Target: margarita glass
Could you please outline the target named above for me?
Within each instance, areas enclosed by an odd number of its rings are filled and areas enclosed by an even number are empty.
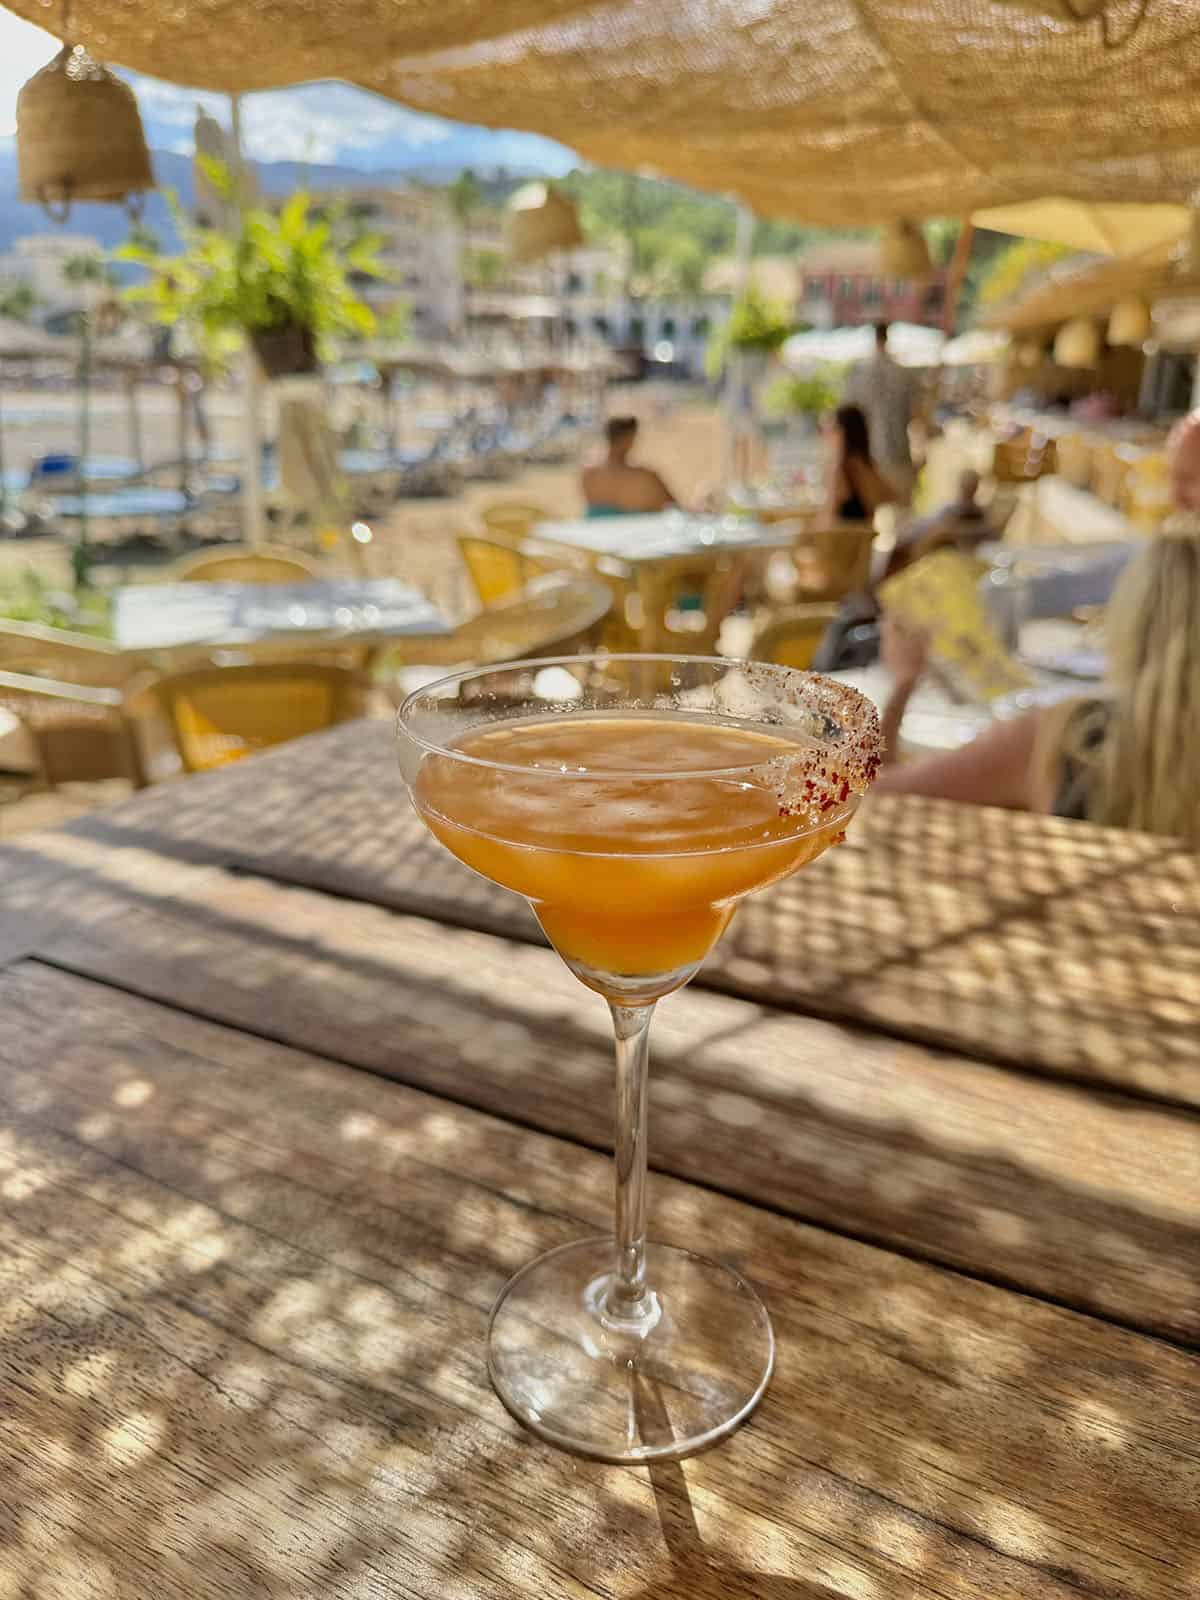
[[[456,856],[489,880],[526,896],[551,943],[573,973],[611,1006],[616,1044],[615,1237],[568,1244],[531,1262],[506,1286],[491,1314],[488,1366],[497,1394],[516,1417],[554,1444],[622,1463],[685,1455],[724,1436],[749,1414],[765,1390],[774,1363],[774,1337],[764,1304],[739,1273],[702,1255],[645,1240],[647,1043],[654,1004],[693,978],[744,896],[794,872],[839,841],[879,763],[879,728],[874,706],[856,691],[826,678],[758,663],[670,656],[595,656],[520,663],[456,674],[410,694],[397,715],[402,772],[425,826]]]

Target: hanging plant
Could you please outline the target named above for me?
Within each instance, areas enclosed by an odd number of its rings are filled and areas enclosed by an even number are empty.
[[[235,233],[229,234],[194,224],[182,211],[173,195],[170,202],[185,249],[168,257],[144,242],[130,242],[117,255],[146,269],[149,281],[126,291],[128,299],[145,305],[157,322],[189,327],[206,356],[219,365],[234,343],[249,339],[269,377],[316,370],[320,340],[337,335],[363,338],[375,331],[375,314],[351,289],[350,274],[385,280],[387,275],[378,260],[379,240],[369,234],[346,240],[340,215],[315,215],[308,194],[299,192],[276,212],[260,206],[242,210]],[[197,162],[216,194],[236,204],[236,186],[226,165],[202,156]]]
[[[766,356],[777,352],[795,330],[795,324],[783,305],[768,299],[752,282],[745,292],[733,305],[728,321],[712,335],[706,353],[706,367],[711,378],[719,377],[731,353]]]

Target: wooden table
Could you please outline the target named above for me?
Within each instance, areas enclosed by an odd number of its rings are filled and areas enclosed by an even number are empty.
[[[764,1404],[737,1436],[686,1464],[634,1471],[579,1462],[525,1435],[490,1394],[483,1359],[487,1306],[509,1273],[540,1249],[605,1226],[609,1201],[610,1065],[605,1011],[538,942],[527,913],[432,846],[402,800],[386,726],[352,725],[126,803],[0,851],[0,1195],[4,1408],[0,1434],[0,1594],[86,1600],[559,1596],[662,1600],[1192,1600],[1200,1590],[1200,976],[1200,872],[1195,859],[1162,839],[905,799],[866,807],[845,848],[743,909],[703,982],[661,1008],[652,1096],[652,1227],[733,1260],[764,1289],[779,1333],[780,1365]]]

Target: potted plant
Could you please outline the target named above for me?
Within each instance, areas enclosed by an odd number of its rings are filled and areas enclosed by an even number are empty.
[[[821,417],[835,409],[844,385],[845,368],[824,362],[802,374],[783,374],[772,383],[765,396],[764,409],[769,417],[784,420],[799,419],[806,432],[811,432],[814,425]]]
[[[378,241],[369,234],[346,239],[339,215],[316,214],[306,192],[291,197],[277,212],[260,206],[238,210],[236,230],[228,233],[192,223],[173,199],[172,206],[183,245],[182,252],[167,257],[145,241],[130,242],[117,255],[145,267],[149,280],[127,291],[128,297],[146,305],[157,322],[190,326],[207,356],[217,364],[242,337],[249,340],[268,378],[317,371],[320,339],[331,335],[368,336],[375,328],[374,314],[353,291],[351,277],[385,277],[377,259]],[[203,157],[200,163],[209,183],[224,198],[234,201],[237,189],[226,166]]]
[[[753,281],[743,295],[733,304],[729,318],[713,335],[706,354],[706,363],[711,377],[720,377],[732,355],[758,374],[765,368],[769,357],[777,352],[795,330],[795,326],[785,307],[768,299]]]

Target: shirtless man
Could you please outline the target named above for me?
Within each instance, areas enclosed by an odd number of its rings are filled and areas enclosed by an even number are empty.
[[[659,474],[650,468],[635,465],[628,461],[637,437],[638,423],[635,417],[614,417],[606,423],[607,456],[602,463],[584,469],[581,482],[589,516],[595,516],[658,512],[674,506],[677,502]]]

